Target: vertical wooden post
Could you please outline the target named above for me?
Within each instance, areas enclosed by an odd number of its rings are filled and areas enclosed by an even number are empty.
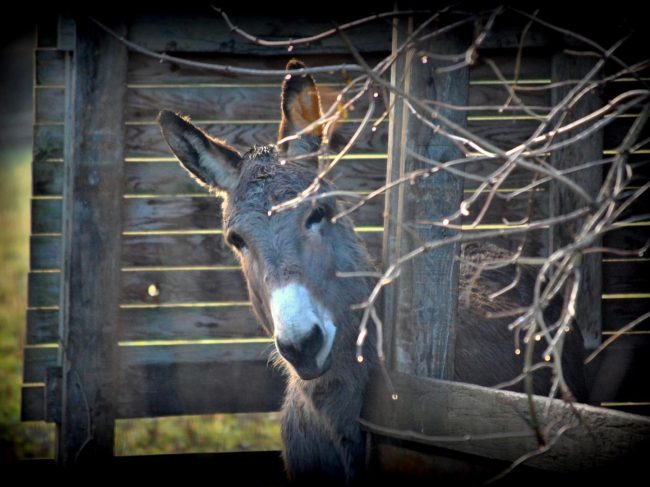
[[[397,286],[387,295],[385,322],[392,325],[392,363],[395,370],[420,376],[448,379],[454,378],[454,350],[459,268],[457,258],[460,248],[457,243],[425,254],[410,262],[402,268]],[[388,195],[385,228],[384,266],[389,266],[400,256],[416,248],[423,242],[447,238],[455,234],[455,230],[425,223],[429,221],[440,221],[458,210],[463,196],[463,180],[443,170],[425,179],[419,179],[413,184],[406,183]],[[408,94],[422,101],[440,101],[455,105],[466,105],[468,100],[469,72],[467,67],[441,73],[436,70],[442,63],[430,57],[423,62],[419,53],[459,54],[468,47],[462,36],[455,33],[437,36],[407,53],[403,68],[393,70],[393,81]],[[389,137],[389,168],[387,174],[388,183],[415,170],[431,167],[409,155],[409,150],[428,159],[444,162],[463,156],[454,144],[446,138],[436,134],[411,114],[405,104],[398,102],[394,106]],[[439,109],[441,114],[459,124],[465,124],[465,112]]]
[[[66,91],[66,120],[64,196],[63,253],[60,332],[62,339],[62,416],[57,439],[57,462],[64,466],[105,460],[113,455],[115,405],[116,333],[119,309],[124,133],[124,104],[126,89],[127,52],[125,47],[86,18],[78,18],[76,22],[76,40],[71,62],[68,67]]]
[[[602,318],[601,314],[602,268],[601,254],[596,253],[582,256],[580,292],[578,297],[576,311],[577,323],[582,333],[586,349],[595,349],[601,341]],[[552,152],[550,162],[556,169],[565,170],[587,162],[600,160],[603,156],[603,131],[599,130],[585,138]],[[573,56],[560,52],[553,55],[551,81],[556,82],[582,79],[593,67],[595,61],[591,58],[582,56]],[[575,210],[584,202],[564,184],[553,182],[550,187],[550,216],[565,214]],[[569,178],[576,182],[591,196],[596,197],[603,181],[602,166],[598,165],[585,170],[568,174]],[[574,241],[574,235],[584,221],[580,220],[553,226],[549,233],[549,248],[551,252]],[[594,111],[603,105],[598,92],[592,92],[573,105],[564,118],[563,124],[568,124]],[[559,103],[575,85],[571,84],[564,84],[552,89],[552,105]],[[575,132],[569,132],[565,137],[556,137],[555,142],[572,136]],[[600,245],[595,241],[594,246]]]

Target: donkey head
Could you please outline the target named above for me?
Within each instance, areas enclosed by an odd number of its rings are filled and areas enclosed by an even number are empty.
[[[303,380],[315,378],[327,372],[342,342],[354,343],[353,330],[347,331],[341,329],[350,305],[363,297],[348,286],[333,285],[337,272],[356,270],[363,259],[351,222],[345,219],[333,223],[329,220],[338,211],[333,197],[302,203],[292,210],[270,213],[273,206],[296,196],[313,182],[317,165],[314,154],[311,163],[313,167],[304,167],[304,161],[320,147],[320,127],[303,134],[282,145],[282,151],[275,145],[257,146],[243,154],[223,142],[211,137],[187,120],[169,111],[164,111],[158,116],[163,136],[182,165],[200,184],[224,195],[223,214],[223,233],[227,243],[232,247],[240,260],[255,313],[262,324],[273,333],[277,350]],[[286,77],[282,88],[280,139],[296,134],[321,117],[320,98],[313,78],[308,75],[295,75]],[[295,69],[305,66],[292,60],[286,68]],[[326,182],[318,189],[321,193],[329,189]],[[300,165],[291,162],[297,157],[302,160]]]

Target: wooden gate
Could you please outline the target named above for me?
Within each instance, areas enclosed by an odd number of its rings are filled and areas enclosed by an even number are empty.
[[[161,137],[154,117],[163,108],[187,114],[208,132],[242,148],[274,142],[279,125],[280,78],[227,75],[161,61],[131,51],[89,19],[62,17],[40,26],[35,57],[35,107],[31,252],[22,410],[23,420],[47,420],[59,425],[58,460],[67,465],[83,454],[112,455],[114,419],[223,412],[258,412],[278,410],[283,389],[282,378],[266,363],[273,344],[254,321],[238,264],[224,244],[218,219],[220,202],[195,185],[178,166]],[[234,34],[215,13],[133,15],[109,26],[141,47],[202,61],[246,67],[282,69],[289,57],[298,57],[311,66],[337,64],[351,60],[347,44],[339,36],[296,48],[258,46]],[[592,340],[611,333],[648,310],[647,259],[621,259],[602,261],[602,291],[599,282],[600,261],[593,262],[595,285],[589,288],[603,306],[590,309]],[[602,381],[598,403],[647,414],[650,390],[640,378],[648,369],[647,332],[626,335],[605,353],[591,373]],[[562,71],[558,39],[532,30],[525,40],[526,55],[518,67],[515,62],[521,29],[508,24],[482,46],[507,78],[522,84],[541,85],[576,75]],[[332,176],[342,189],[366,193],[399,174],[399,146],[388,147],[389,132],[400,133],[399,118],[394,117],[365,132]],[[528,116],[486,112],[468,112],[467,127],[498,146],[511,146],[531,135],[537,123]],[[383,220],[384,198],[375,198],[353,215],[358,229],[378,263],[391,256],[399,231]],[[240,26],[262,38],[299,38],[331,27],[318,20],[275,17],[255,20],[241,19]],[[468,68],[470,105],[499,105],[509,96],[492,70],[482,63]],[[350,31],[350,39],[368,61],[383,58],[391,49],[391,30],[369,24]],[[609,233],[603,245],[620,248],[635,248],[648,239],[647,221]],[[528,193],[508,204],[496,199],[482,225],[502,225],[504,216],[514,222],[522,213]],[[632,120],[620,119],[605,130],[595,147],[608,155],[617,148]],[[316,75],[327,106],[351,77],[346,72]],[[334,150],[343,146],[357,127],[363,105],[349,112],[331,142]],[[552,215],[563,202],[549,187],[535,195],[539,215]],[[550,241],[547,231],[533,233],[527,245],[528,255],[548,256]],[[554,94],[548,89],[524,95],[532,105],[550,105]],[[625,361],[631,373],[610,379],[598,371]],[[648,157],[642,149],[632,156],[639,164]],[[489,168],[477,165],[467,168],[483,175]]]

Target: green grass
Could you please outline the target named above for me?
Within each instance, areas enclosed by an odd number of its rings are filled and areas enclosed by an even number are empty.
[[[25,314],[27,298],[27,283],[30,210],[29,199],[31,182],[29,149],[0,152],[0,165],[2,172],[0,179],[0,277],[0,363],[0,459],[53,457],[54,453],[54,426],[43,423],[20,423],[20,392],[24,338]]]
[[[0,464],[18,458],[50,458],[54,457],[55,425],[40,422],[20,423],[20,394],[25,327],[25,313],[27,302],[27,275],[29,268],[29,240],[31,179],[30,150],[26,150],[0,153],[0,167],[3,173],[0,179],[0,278]],[[275,450],[281,448],[279,417],[278,413],[194,416],[129,420],[119,420],[116,425],[115,444],[115,455],[125,455],[230,451],[247,451]]]

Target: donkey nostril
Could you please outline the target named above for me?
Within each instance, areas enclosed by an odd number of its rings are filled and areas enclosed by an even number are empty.
[[[277,339],[277,344],[278,350],[283,357],[290,362],[300,362],[306,359],[313,358],[318,354],[322,347],[324,338],[320,327],[315,323],[309,333],[296,343],[287,343]]]

